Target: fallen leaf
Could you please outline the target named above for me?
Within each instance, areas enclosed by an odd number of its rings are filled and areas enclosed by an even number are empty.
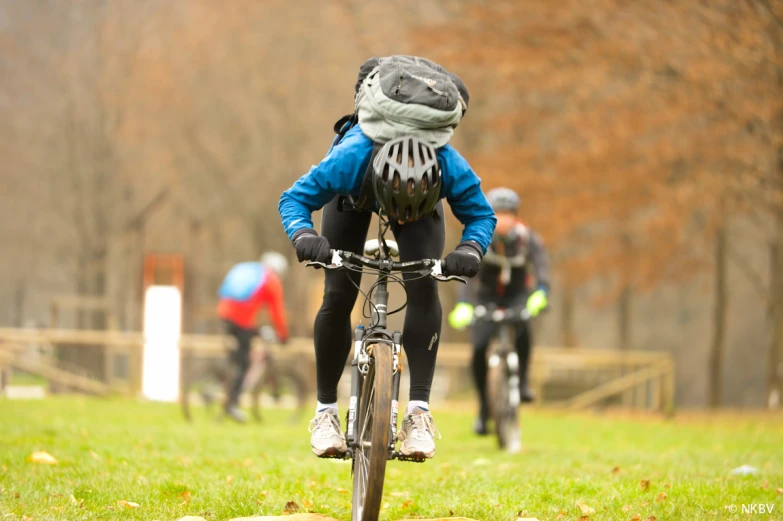
[[[670,489],[672,487],[671,483],[666,483],[665,485],[664,483],[664,488]]]
[[[69,502],[73,505],[78,505],[78,502],[76,498],[71,494],[69,497]]]
[[[308,488],[312,488],[318,485],[316,481],[310,481],[307,485]]]
[[[649,516],[646,520],[647,521],[657,521],[657,517],[653,516]]]
[[[30,462],[36,463],[53,465],[59,462],[52,455],[47,452],[43,451],[36,451],[31,454],[28,458]]]
[[[232,484],[234,480],[234,479],[233,475],[230,475],[226,476],[226,483],[228,484]]]
[[[626,512],[630,511],[631,507],[628,505],[624,505],[621,510],[624,512]]]
[[[95,452],[91,450],[90,449],[89,453],[92,458],[96,460],[101,460],[101,457]]]
[[[140,506],[137,503],[124,500],[118,500],[117,502],[118,506],[123,506],[127,508],[137,508]]]
[[[288,501],[285,506],[283,511],[287,514],[291,514],[295,513],[299,511],[299,506],[293,501]]]
[[[406,500],[406,501],[402,503],[402,508],[404,508],[406,509],[412,506],[413,506],[414,502],[413,500]]]
[[[667,494],[664,492],[662,492],[658,494],[656,498],[657,501],[663,501],[667,498]]]
[[[760,488],[763,490],[767,490],[768,486],[768,480],[764,480],[762,483]]]
[[[577,501],[577,503],[576,503],[580,510],[582,514],[587,515],[589,515],[595,513],[595,510],[591,507],[582,501]]]
[[[180,502],[180,506],[185,506],[189,504],[191,500],[191,492],[186,490],[186,491],[181,492],[178,497],[183,498],[183,500],[181,504]]]
[[[650,487],[650,481],[648,480],[641,480],[639,484],[641,489],[644,490],[648,490]]]
[[[642,508],[646,508],[649,504],[649,502],[645,501],[640,504],[640,505]]]
[[[268,490],[263,490],[260,494],[265,497],[268,496],[269,493]]]
[[[454,512],[451,510],[449,510],[449,515],[450,517],[454,517]]]
[[[17,499],[21,497],[20,493],[16,492],[15,494],[14,492],[14,498],[18,498]]]
[[[617,474],[621,472],[621,468],[619,466],[615,466],[612,470],[613,475],[614,474]]]
[[[557,514],[556,519],[560,519],[566,516],[567,514],[568,513],[564,510],[562,510]]]
[[[578,517],[577,521],[590,521],[590,517],[586,515],[585,515]]]
[[[777,488],[776,490],[777,494],[782,495],[783,495],[783,488]]]
[[[639,521],[641,519],[641,515],[639,514],[634,514],[631,519],[631,521]]]
[[[302,500],[302,503],[304,507],[309,509],[312,508],[313,504],[310,501],[306,500]]]
[[[22,518],[22,521],[32,521],[33,519],[32,517],[28,517],[28,516],[23,514]]]
[[[336,491],[342,494],[348,494],[348,490],[341,488],[337,488]]]

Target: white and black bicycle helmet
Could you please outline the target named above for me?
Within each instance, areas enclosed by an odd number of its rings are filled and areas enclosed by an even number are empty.
[[[285,276],[288,268],[288,261],[285,256],[278,252],[273,251],[269,251],[262,254],[259,261],[266,268],[274,272],[281,277]]]
[[[487,194],[487,199],[494,212],[504,212],[517,213],[520,206],[520,199],[516,192],[508,188],[501,187],[490,190]]]
[[[387,142],[376,155],[373,164],[373,177],[372,182],[375,198],[383,212],[391,218],[398,221],[414,221],[431,214],[439,200],[441,181],[441,171],[434,147],[424,141],[412,136],[405,136]]]

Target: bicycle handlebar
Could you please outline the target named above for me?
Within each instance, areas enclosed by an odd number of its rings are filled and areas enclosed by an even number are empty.
[[[531,317],[529,310],[525,307],[518,306],[516,307],[503,309],[493,305],[487,306],[480,305],[475,307],[474,312],[475,320],[479,320],[496,323],[528,321]]]
[[[318,266],[329,270],[342,269],[346,264],[351,265],[376,269],[385,272],[419,273],[441,282],[455,280],[464,284],[468,283],[463,277],[444,275],[442,269],[442,259],[424,259],[416,261],[402,262],[397,262],[390,259],[372,259],[350,251],[330,250],[331,260],[329,264],[318,262],[308,262],[305,266]]]

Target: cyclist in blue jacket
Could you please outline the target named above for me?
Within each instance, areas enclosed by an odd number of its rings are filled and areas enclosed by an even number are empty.
[[[473,277],[478,273],[481,259],[492,239],[496,218],[480,187],[480,180],[463,157],[449,144],[436,150],[411,136],[387,142],[368,171],[374,144],[356,125],[349,129],[322,161],[282,194],[278,207],[285,230],[295,247],[299,261],[328,262],[330,248],[362,253],[372,213],[346,209],[346,197],[359,198],[366,171],[373,176],[374,200],[371,210],[387,215],[403,261],[442,257],[445,240],[445,218],[441,199],[446,198],[454,214],[464,226],[461,242],[445,259],[444,272],[453,275]],[[318,400],[315,417],[311,423],[311,446],[314,453],[321,457],[338,456],[348,451],[337,414],[337,387],[351,349],[350,314],[358,294],[361,274],[326,271],[324,299],[314,324]],[[442,314],[436,282],[427,278],[407,281],[408,304],[403,333],[410,374],[409,402],[399,437],[403,454],[426,458],[434,456],[436,432],[428,404],[440,336]],[[323,208],[321,236],[314,231],[311,213]],[[393,181],[388,172],[399,172],[402,180]]]

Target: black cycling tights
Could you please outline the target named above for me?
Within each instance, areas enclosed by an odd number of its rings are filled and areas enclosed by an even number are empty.
[[[491,339],[497,331],[497,326],[487,322],[479,322],[474,325],[473,332],[473,350],[472,368],[474,380],[480,401],[480,414],[486,419],[488,411],[486,383],[487,385],[487,352]],[[524,389],[527,385],[527,378],[529,361],[532,343],[530,328],[528,322],[520,322],[514,326],[515,338],[515,349],[519,357],[520,371],[520,388]]]
[[[229,390],[226,405],[230,407],[238,405],[239,398],[241,393],[245,375],[250,366],[250,359],[252,339],[256,332],[254,329],[249,329],[241,327],[229,321],[225,321],[226,330],[229,335],[233,336],[236,341],[235,349],[228,352],[229,366],[234,372],[230,373]]]
[[[342,271],[325,271],[325,287],[323,303],[315,319],[315,346],[318,399],[321,403],[335,403],[337,399],[337,386],[351,350],[354,325],[350,321],[350,315],[357,297],[361,274]],[[408,298],[403,334],[403,346],[407,356],[410,374],[410,399],[428,401],[433,378],[441,328],[442,313],[436,282],[430,278],[407,282]],[[391,229],[399,246],[401,262],[427,258],[441,259],[445,241],[445,228],[442,203],[438,203],[433,216],[402,225],[392,224]],[[336,197],[323,208],[321,233],[329,240],[331,248],[361,253],[367,236],[372,214],[365,212],[339,212]]]

